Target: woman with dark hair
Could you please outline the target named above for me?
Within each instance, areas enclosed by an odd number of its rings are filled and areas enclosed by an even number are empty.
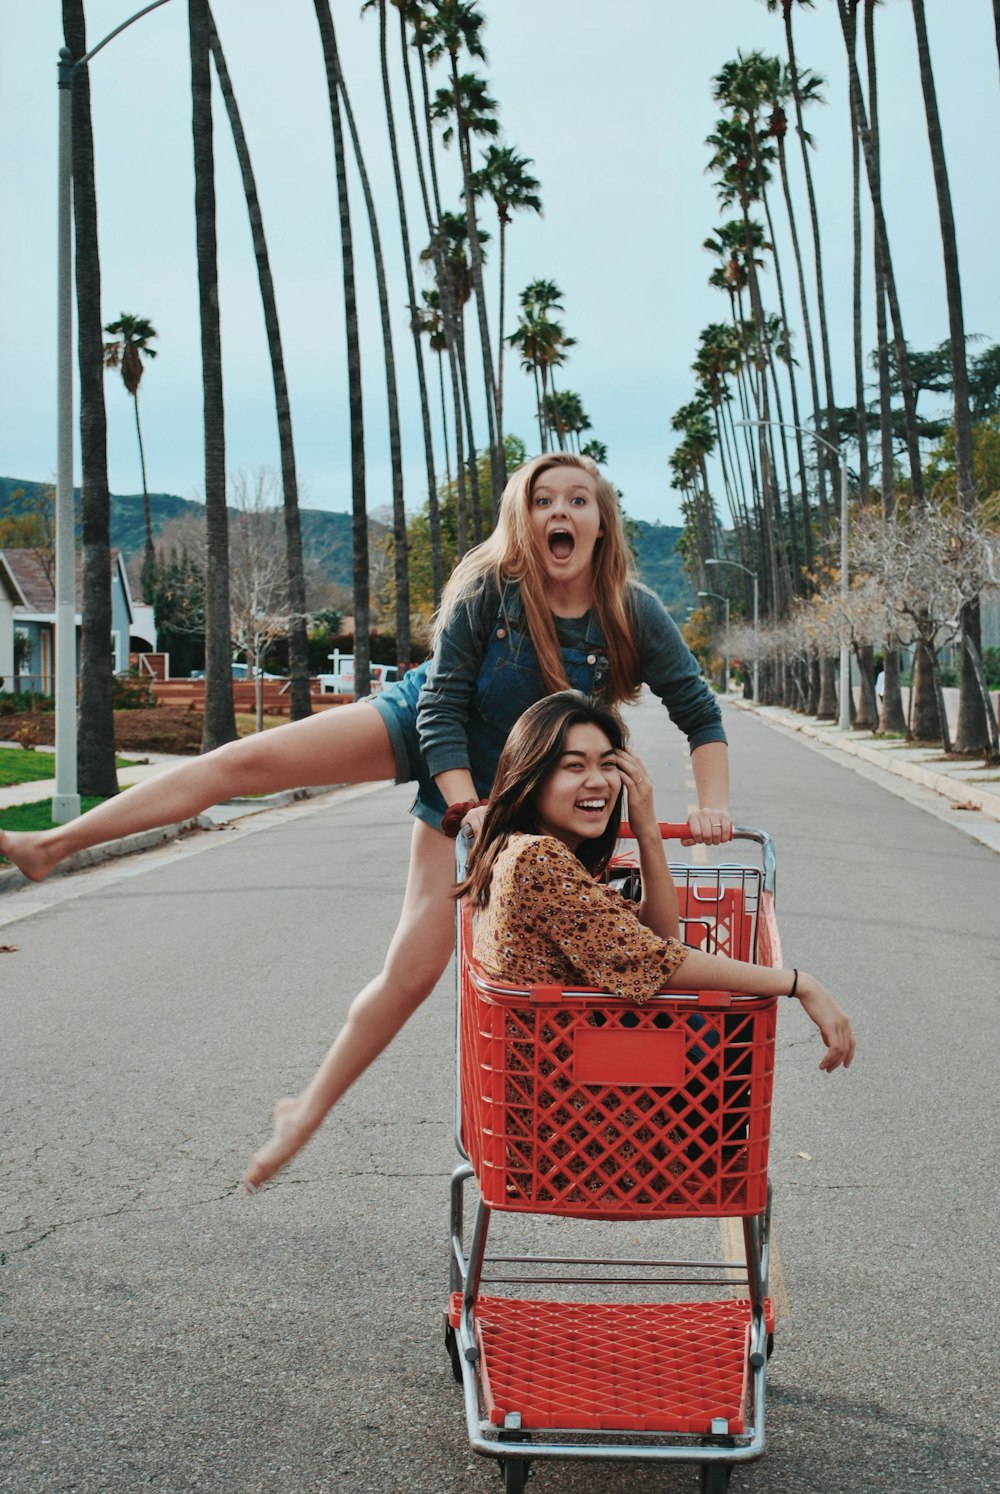
[[[594,706],[577,692],[561,692],[532,706],[515,725],[500,761],[486,814],[470,859],[469,876],[457,891],[478,906],[473,947],[475,961],[494,979],[518,985],[551,984],[604,991],[642,1002],[658,991],[674,988],[735,990],[754,995],[794,995],[818,1028],[828,1048],[818,1067],[828,1072],[851,1063],[855,1045],[848,1017],[818,981],[806,972],[755,965],[685,947],[680,941],[677,897],[657,822],[649,778],[640,760],[628,751],[623,726],[616,714]],[[611,858],[621,817],[623,789],[628,795],[629,820],[639,851],[642,900],[638,905],[595,879]]]
[[[688,819],[692,840],[719,844],[729,833],[727,748],[719,707],[661,601],[633,578],[616,490],[589,458],[562,451],[535,458],[510,476],[492,536],[462,559],[445,588],[430,660],[373,699],[348,705],[223,746],[132,788],[65,825],[37,834],[0,833],[0,850],[33,879],[41,880],[65,857],[105,841],[189,818],[224,799],[310,785],[392,779],[417,783],[409,867],[401,916],[381,970],[353,1002],[334,1047],[321,1105],[312,1093],[278,1102],[274,1138],[254,1159],[250,1181],[264,1182],[308,1139],[332,1104],[378,1055],[437,983],[454,948],[453,847],[441,830],[444,817],[476,824],[508,733],[523,710],[546,694],[571,686],[611,703],[634,698],[645,682],[662,699],[672,719],[688,739],[700,807]]]

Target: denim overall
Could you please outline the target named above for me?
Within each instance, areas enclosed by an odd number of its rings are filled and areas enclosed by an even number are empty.
[[[467,736],[472,777],[479,795],[486,798],[491,788],[499,758],[514,723],[529,706],[550,693],[539,668],[535,649],[525,626],[520,632],[516,625],[524,615],[517,587],[505,587],[477,676],[467,727]],[[397,750],[401,732],[405,734],[410,779],[417,778],[418,792],[410,813],[438,829],[447,805],[429,772],[416,740],[415,706],[428,669],[426,662],[373,701],[387,722]],[[601,693],[609,671],[600,625],[591,613],[587,620],[583,647],[560,649],[568,685],[590,696]]]

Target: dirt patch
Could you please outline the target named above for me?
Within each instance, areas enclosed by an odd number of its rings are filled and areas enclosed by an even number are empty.
[[[203,716],[201,712],[185,708],[161,706],[156,708],[115,712],[115,745],[117,750],[128,752],[156,752],[186,755],[199,753],[202,738]],[[13,741],[19,729],[27,724],[36,727],[38,744],[54,746],[55,716],[51,711],[0,715],[0,740]]]

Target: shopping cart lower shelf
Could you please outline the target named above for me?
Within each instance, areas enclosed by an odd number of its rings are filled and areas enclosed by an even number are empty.
[[[502,1427],[516,1414],[522,1430],[590,1429],[608,1432],[665,1432],[686,1435],[733,1435],[745,1433],[750,1366],[751,1302],[744,1298],[702,1302],[641,1304],[555,1302],[479,1296],[476,1313],[477,1339],[481,1355],[478,1365],[486,1414],[493,1425]],[[451,1327],[458,1328],[462,1297],[453,1293],[449,1310]],[[770,1299],[764,1304],[767,1333],[774,1332]]]

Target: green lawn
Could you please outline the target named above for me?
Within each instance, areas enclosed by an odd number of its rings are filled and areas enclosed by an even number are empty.
[[[53,824],[51,817],[51,799],[46,798],[32,803],[19,805],[0,811],[0,829],[14,832],[42,830],[52,828]],[[102,802],[102,798],[90,797],[82,797],[80,810],[85,811]],[[9,864],[6,858],[0,856],[0,865]]]
[[[0,748],[0,786],[10,786],[53,778],[55,774],[55,765],[54,754],[50,752],[40,752],[16,748]],[[116,758],[116,767],[121,768],[129,765],[127,760]]]

